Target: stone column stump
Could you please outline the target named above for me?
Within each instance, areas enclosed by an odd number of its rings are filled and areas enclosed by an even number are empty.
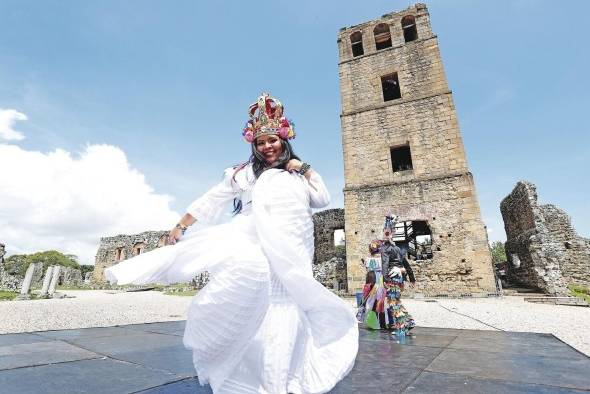
[[[50,297],[54,297],[54,294],[58,283],[60,271],[61,266],[57,265],[53,267],[51,281],[49,285],[48,292],[48,296]]]
[[[31,298],[29,292],[35,268],[35,264],[29,264],[21,288],[19,296],[17,296],[16,300],[27,300]]]
[[[41,297],[46,298],[48,297],[48,293],[50,285],[52,279],[52,275],[54,267],[53,266],[49,266],[46,271],[43,282],[41,293]]]

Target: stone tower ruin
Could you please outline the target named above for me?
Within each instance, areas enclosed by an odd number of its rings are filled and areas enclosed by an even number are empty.
[[[340,85],[342,108],[341,120],[345,178],[344,197],[348,292],[359,291],[364,283],[365,271],[359,261],[367,255],[368,243],[373,239],[381,237],[385,215],[392,214],[399,216],[394,239],[401,248],[407,251],[418,281],[417,291],[427,295],[464,295],[494,293],[496,289],[486,230],[482,221],[473,179],[468,167],[451,92],[447,84],[436,36],[432,32],[427,7],[423,4],[416,4],[403,11],[387,14],[376,20],[341,29],[338,36]]]

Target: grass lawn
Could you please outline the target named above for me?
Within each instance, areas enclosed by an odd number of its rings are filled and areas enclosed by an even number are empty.
[[[86,286],[87,287],[81,286],[69,286],[65,285],[67,286],[57,286],[56,290],[92,290],[90,287]]]
[[[11,300],[15,298],[19,293],[4,291],[0,291],[0,301],[5,300]]]
[[[569,288],[573,296],[578,297],[583,299],[588,303],[590,303],[590,288],[585,287],[580,285],[570,285]]]
[[[197,290],[188,290],[186,291],[175,291],[165,292],[163,293],[167,295],[180,296],[194,296],[197,292]]]

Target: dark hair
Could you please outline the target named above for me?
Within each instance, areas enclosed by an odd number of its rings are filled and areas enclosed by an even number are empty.
[[[272,168],[285,169],[287,164],[291,159],[295,159],[300,160],[298,156],[293,152],[293,149],[289,141],[279,138],[282,146],[283,151],[276,162],[270,165],[267,164],[264,158],[256,148],[256,139],[251,145],[252,153],[248,162],[252,163],[252,166],[255,177],[257,178],[266,170]]]
[[[368,271],[366,274],[366,279],[365,283],[375,285],[376,281],[376,275],[374,271]]]
[[[295,154],[291,145],[288,140],[285,140],[279,137],[282,147],[282,152],[277,161],[271,165],[268,165],[263,157],[256,148],[256,139],[251,144],[251,155],[248,161],[235,167],[235,171],[232,179],[235,181],[235,177],[237,173],[245,168],[250,162],[256,179],[266,170],[271,168],[286,169],[286,164],[292,159],[300,160],[300,158]],[[242,202],[240,199],[236,198],[233,203],[234,208],[232,213],[236,214],[240,213],[242,209]]]

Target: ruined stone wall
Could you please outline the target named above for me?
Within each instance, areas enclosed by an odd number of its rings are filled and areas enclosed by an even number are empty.
[[[137,248],[141,249],[141,253],[149,251],[165,244],[168,231],[147,231],[138,234],[130,235],[122,235],[101,238],[99,248],[96,255],[95,266],[92,278],[92,282],[99,283],[105,281],[104,274],[105,269],[114,265],[119,262],[131,257],[137,255]]]
[[[328,288],[345,291],[347,282],[346,272],[347,268],[346,259],[346,252],[344,247],[336,247],[334,243],[334,230],[345,229],[344,214],[344,209],[328,209],[313,214],[315,247],[314,251],[313,268],[314,278]]]
[[[318,280],[327,287],[337,289],[341,287],[346,288],[346,254],[344,249],[335,247],[333,237],[335,229],[344,229],[344,209],[330,209],[322,211],[313,214],[315,246],[313,265],[314,274]],[[138,245],[144,246],[143,253],[164,245],[168,231],[148,231],[140,234],[130,235],[121,235],[101,238],[100,246],[97,252],[95,268],[92,275],[92,281],[96,283],[104,282],[104,270],[120,261],[135,255],[135,250]],[[210,277],[206,272],[193,278],[192,285],[199,289],[205,286]],[[117,261],[118,255],[122,259]]]
[[[15,292],[20,289],[20,281],[15,277],[7,273],[4,267],[5,245],[0,242],[0,291],[10,291]]]
[[[425,5],[417,4],[401,12],[388,14],[379,19],[341,30],[338,39],[340,54],[339,70],[342,105],[341,122],[345,177],[345,207],[349,292],[359,291],[364,282],[364,268],[355,262],[365,255],[368,242],[381,234],[385,214],[400,215],[400,220],[426,220],[433,233],[433,259],[415,263],[418,283],[418,291],[428,295],[447,294],[490,293],[496,290],[485,226],[482,221],[473,180],[468,167],[453,100],[446,79],[436,37],[431,31],[428,11]],[[404,145],[410,148],[413,169],[393,172],[391,148]],[[401,98],[384,102],[380,77],[394,72],[398,74]],[[392,47],[376,51],[372,30],[380,23],[388,23],[392,37]],[[401,19],[407,15],[414,15],[418,30],[418,39],[405,44],[401,30]],[[353,57],[350,48],[350,35],[357,31],[363,32],[364,55]]]
[[[346,258],[345,250],[338,248],[334,245],[334,231],[338,229],[345,229],[344,213],[344,209],[329,209],[323,211],[317,212],[313,214],[315,247],[313,263],[316,264],[329,260],[334,257]]]
[[[512,192],[502,201],[500,206],[505,226],[507,241],[505,245],[507,257],[510,261],[508,275],[511,281],[535,288],[554,295],[569,295],[567,286],[573,283],[590,286],[590,244],[587,239],[578,236],[571,224],[570,218],[564,211],[553,205],[539,205],[536,186],[528,182],[518,182]]]
[[[348,256],[348,269],[349,283],[357,283],[359,287],[364,282],[365,272],[362,266],[354,263],[366,256],[368,242],[381,235],[385,215],[391,212],[396,213],[401,221],[410,220],[425,220],[432,231],[433,247],[433,259],[410,261],[418,283],[416,291],[432,296],[448,294],[475,294],[495,292],[495,284],[490,262],[490,256],[486,231],[481,222],[478,204],[474,194],[473,180],[469,174],[453,177],[449,177],[357,190],[345,190],[345,196],[347,217],[353,218],[353,222],[347,222],[346,233],[347,245],[356,246]]]

